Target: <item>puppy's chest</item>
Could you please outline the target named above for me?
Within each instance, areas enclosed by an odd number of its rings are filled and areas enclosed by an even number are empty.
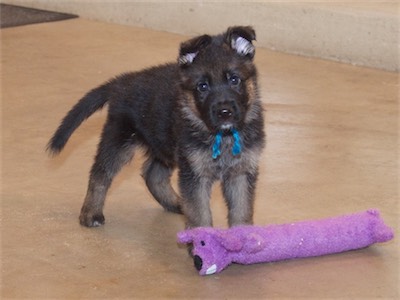
[[[255,157],[253,152],[248,149],[242,149],[241,153],[236,153],[233,149],[235,144],[232,136],[227,136],[222,138],[219,148],[219,153],[217,157],[215,157],[215,141],[213,138],[206,146],[201,149],[192,149],[188,155],[189,161],[194,172],[199,176],[204,176],[218,178],[222,178],[225,174],[233,172],[238,173],[245,172],[250,169],[257,167],[257,158]]]

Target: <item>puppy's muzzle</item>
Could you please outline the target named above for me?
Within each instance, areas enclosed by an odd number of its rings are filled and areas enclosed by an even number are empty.
[[[213,122],[216,127],[222,127],[222,129],[233,127],[238,118],[238,108],[234,101],[224,101],[222,102],[218,102],[212,105],[211,110],[211,114]]]

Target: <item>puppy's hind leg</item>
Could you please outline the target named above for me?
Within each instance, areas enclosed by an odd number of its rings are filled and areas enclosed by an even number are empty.
[[[180,197],[176,193],[172,187],[170,180],[172,173],[172,168],[167,166],[160,161],[153,158],[149,158],[144,165],[143,170],[143,176],[145,180],[147,186],[149,190],[153,196],[161,205],[165,210],[170,212],[182,214],[180,203]]]
[[[134,135],[130,135],[125,131],[115,122],[108,121],[105,126],[102,135],[98,148],[94,163],[91,170],[87,193],[82,207],[79,219],[81,225],[89,227],[95,227],[103,225],[106,222],[103,214],[103,209],[106,195],[114,177],[124,165],[132,159],[134,152],[134,143],[131,139]]]

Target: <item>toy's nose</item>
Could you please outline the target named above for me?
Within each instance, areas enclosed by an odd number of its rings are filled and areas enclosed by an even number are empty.
[[[201,257],[197,255],[195,255],[194,258],[194,264],[197,270],[200,271],[202,267],[203,263]]]

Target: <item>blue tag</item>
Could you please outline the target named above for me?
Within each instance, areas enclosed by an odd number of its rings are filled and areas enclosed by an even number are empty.
[[[234,140],[234,144],[232,148],[232,154],[235,156],[241,153],[241,141],[239,133],[236,129],[232,129],[233,136]]]
[[[221,155],[221,151],[220,147],[222,142],[222,132],[218,132],[215,138],[215,141],[213,145],[212,152],[213,150],[212,157],[214,159]]]
[[[221,154],[221,150],[222,138],[223,135],[221,131],[216,134],[214,143],[212,149],[212,158],[214,159],[218,158]],[[234,141],[233,147],[232,148],[232,152],[233,156],[239,155],[241,152],[241,139],[239,133],[236,129],[232,129],[232,133]]]

